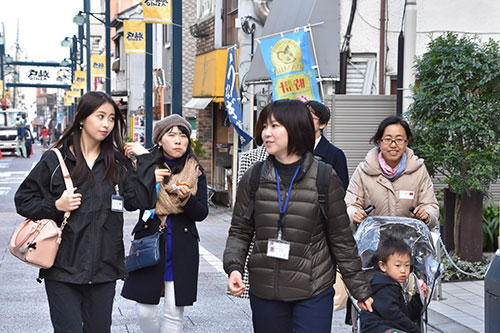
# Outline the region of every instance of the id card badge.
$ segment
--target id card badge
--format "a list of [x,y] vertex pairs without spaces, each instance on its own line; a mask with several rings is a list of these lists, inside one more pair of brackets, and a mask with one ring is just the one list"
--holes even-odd
[[268,241],[267,254],[268,257],[271,257],[284,260],[288,260],[289,258],[290,246],[290,242],[282,240],[276,239],[269,239]]
[[111,210],[114,212],[124,212],[123,205],[124,207],[124,202],[123,197],[122,197],[119,195],[112,195],[111,202]]

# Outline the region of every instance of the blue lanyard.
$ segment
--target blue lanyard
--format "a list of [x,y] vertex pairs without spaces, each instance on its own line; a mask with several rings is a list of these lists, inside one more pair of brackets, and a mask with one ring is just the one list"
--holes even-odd
[[[160,184],[160,182],[157,182],[155,187],[156,189],[157,196],[159,194]],[[151,214],[150,217],[150,219],[153,219],[154,215],[155,209],[150,209],[152,210],[149,210]]]
[[280,184],[278,172],[276,168],[275,167],[275,171],[277,183],[278,203],[279,203],[280,217],[278,222],[279,224],[279,228],[278,239],[281,239],[281,231],[284,225],[283,217],[286,211],[288,204],[293,184],[296,177],[297,176],[300,169],[300,164],[299,164],[291,181],[285,201],[284,206],[282,209],[281,199]]

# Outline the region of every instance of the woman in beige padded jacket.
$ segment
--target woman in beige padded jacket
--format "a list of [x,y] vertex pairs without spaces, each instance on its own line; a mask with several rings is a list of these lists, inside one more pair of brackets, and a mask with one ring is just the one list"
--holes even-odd
[[[375,216],[397,216],[417,218],[425,222],[431,230],[438,225],[439,209],[431,179],[424,164],[423,159],[419,159],[408,146],[408,141],[411,137],[411,131],[407,122],[398,116],[391,116],[381,122],[376,133],[370,140],[377,145],[367,153],[364,161],[359,164],[352,177],[345,198],[348,214],[351,221],[355,226],[360,223],[368,216],[364,210],[370,205],[376,206],[374,210],[370,215]],[[412,214],[410,207],[415,207]]]

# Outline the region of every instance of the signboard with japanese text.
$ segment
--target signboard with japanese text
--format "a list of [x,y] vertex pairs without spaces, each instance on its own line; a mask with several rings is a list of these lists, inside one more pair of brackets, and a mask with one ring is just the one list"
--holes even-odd
[[74,98],[71,91],[69,90],[68,89],[65,93],[64,100],[64,106],[71,106],[73,104],[74,100]]
[[106,73],[106,57],[107,56],[103,55],[92,54],[91,57],[91,76],[96,77],[104,77],[105,79]]
[[62,67],[35,66],[34,66],[18,66],[19,79],[18,83],[35,84],[52,84],[57,85],[65,82],[60,81],[67,79],[69,83],[71,78],[68,72],[68,68]]
[[309,100],[314,100],[321,101],[316,80],[316,72],[313,66],[307,31],[301,30],[294,32],[280,35],[261,40],[260,45],[261,50],[265,64],[273,84],[273,100],[285,99],[289,98],[294,99],[298,97],[304,97]]
[[144,22],[148,23],[152,23],[171,24],[172,22],[172,5],[171,0],[142,0],[143,14],[144,18]]
[[237,73],[235,65],[235,47],[228,49],[228,55],[226,71],[224,95],[224,103],[226,107],[226,110],[231,123],[240,137],[243,148],[244,147],[251,142],[252,138],[249,134],[244,131],[240,108],[240,104],[238,92],[237,77]]
[[145,142],[145,121],[144,116],[140,115],[138,116],[134,116],[133,119],[133,131],[132,138],[134,142],[138,142],[144,144]]
[[76,97],[81,97],[82,95],[82,90],[78,87],[76,87],[74,83],[71,85],[71,89],[69,90],[71,94],[71,96]]
[[145,25],[144,21],[134,20],[123,20],[124,30],[124,38],[125,52],[128,54],[141,54],[145,53]]
[[74,74],[74,79],[73,86],[81,89],[85,89],[86,87],[86,71],[75,71]]

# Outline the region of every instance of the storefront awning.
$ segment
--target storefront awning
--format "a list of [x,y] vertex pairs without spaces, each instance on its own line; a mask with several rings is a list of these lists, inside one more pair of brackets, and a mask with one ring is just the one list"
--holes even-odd
[[183,106],[186,108],[202,110],[205,109],[212,100],[214,98],[210,97],[208,98],[192,98],[188,103]]
[[224,97],[224,89],[227,61],[227,49],[218,49],[202,54],[196,56],[195,61],[194,79],[192,96],[197,98],[220,97]]

